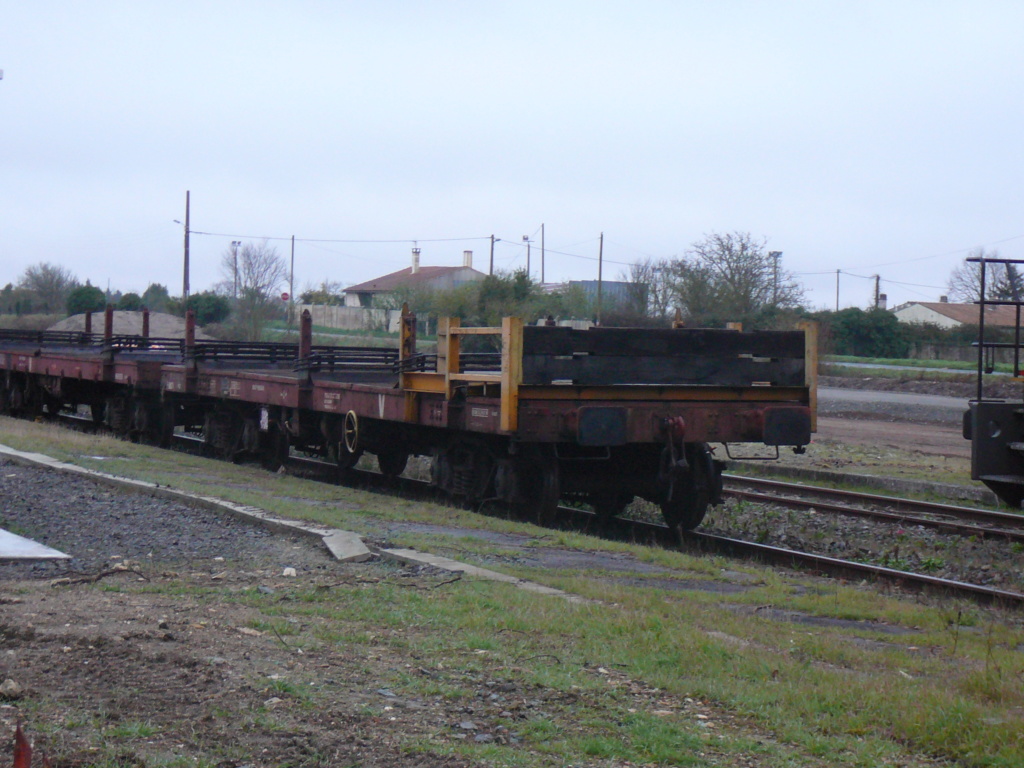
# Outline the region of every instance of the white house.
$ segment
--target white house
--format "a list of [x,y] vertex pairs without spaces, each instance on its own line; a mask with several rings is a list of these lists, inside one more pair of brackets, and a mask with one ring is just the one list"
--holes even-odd
[[[942,328],[951,328],[966,324],[979,325],[979,304],[959,304],[941,301],[939,302],[909,302],[895,307],[892,311],[900,322],[937,325]],[[992,306],[986,305],[985,324],[990,326],[1007,327],[1016,327],[1016,311],[1014,307],[1002,305]]]

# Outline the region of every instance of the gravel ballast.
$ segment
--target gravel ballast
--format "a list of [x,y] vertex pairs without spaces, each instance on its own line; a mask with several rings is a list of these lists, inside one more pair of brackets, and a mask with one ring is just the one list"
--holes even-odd
[[0,578],[42,577],[95,572],[113,563],[129,561],[189,564],[241,561],[301,569],[323,569],[333,564],[331,558],[304,537],[289,537],[202,507],[114,489],[79,476],[0,460],[0,527],[70,555],[71,560],[0,563]]

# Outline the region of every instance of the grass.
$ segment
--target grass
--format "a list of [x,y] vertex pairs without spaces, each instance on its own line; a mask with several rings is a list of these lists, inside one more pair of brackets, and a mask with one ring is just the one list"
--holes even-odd
[[971,383],[976,381],[976,375],[968,372],[938,371],[924,369],[912,370],[896,368],[870,367],[850,367],[830,364],[822,362],[819,366],[819,375],[840,378],[862,378],[912,380],[957,383]]
[[[851,363],[884,366],[898,366],[914,368],[937,369],[935,368],[958,370],[973,372],[977,370],[977,360],[970,361],[936,360],[896,358],[871,358],[837,355],[822,355],[820,360],[824,363]],[[1011,364],[997,363],[994,370],[1010,373],[1012,369]]]
[[[431,756],[456,755],[477,765],[510,766],[622,762],[651,765],[872,766],[950,761],[967,766],[1009,766],[1024,763],[1022,631],[1017,620],[964,603],[929,605],[831,581],[824,582],[714,558],[700,558],[599,540],[577,533],[547,531],[445,507],[309,483],[238,466],[0,418],[0,441],[104,470],[154,480],[334,525],[372,532],[389,519],[455,524],[503,532],[535,532],[536,545],[626,553],[673,570],[674,578],[720,578],[722,569],[745,570],[753,577],[748,591],[730,595],[656,588],[642,579],[626,585],[609,574],[530,568],[508,561],[501,570],[593,599],[584,605],[526,593],[509,585],[466,578],[434,588],[410,589],[396,566],[381,566],[376,578],[319,589],[297,586],[277,595],[205,588],[192,594],[254,611],[251,627],[281,637],[308,657],[319,650],[404,700],[483,702],[493,683],[511,682],[517,689],[505,702],[528,702],[507,718],[495,709],[495,720],[518,736],[518,745],[452,740],[449,730],[400,730],[404,750]],[[395,544],[445,552],[490,568],[502,549],[470,537],[421,534],[395,537]],[[312,671],[294,668],[277,680],[258,682],[269,692],[314,708],[329,695]],[[914,631],[890,636],[874,629],[809,626],[764,618],[762,605],[812,615],[894,624]],[[172,582],[123,585],[120,589],[175,599],[186,588]],[[381,699],[364,706],[368,722],[402,717]],[[251,714],[274,728],[288,728],[277,711]],[[317,506],[295,502],[301,498],[344,505]]]

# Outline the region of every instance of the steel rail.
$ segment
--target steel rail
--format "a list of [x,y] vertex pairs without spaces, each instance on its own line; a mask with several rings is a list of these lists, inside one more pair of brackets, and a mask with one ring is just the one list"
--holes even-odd
[[731,485],[743,485],[768,490],[813,495],[826,499],[843,499],[861,503],[881,504],[891,509],[928,514],[940,515],[960,520],[970,520],[996,525],[1003,525],[1024,529],[1024,514],[1019,514],[898,497],[837,489],[754,477],[725,474],[722,479]]
[[890,512],[882,510],[842,505],[816,499],[796,498],[753,491],[740,490],[727,488],[722,493],[728,496],[794,508],[811,509],[846,516],[868,518],[898,524],[920,526],[962,536],[975,536],[979,538],[997,539],[1015,542],[1024,542],[1024,530],[986,527],[947,519],[943,520]]
[[682,539],[702,548],[708,547],[719,553],[740,554],[788,567],[802,566],[833,575],[857,578],[868,577],[887,581],[900,586],[941,592],[948,595],[960,597],[971,597],[982,602],[1016,608],[1024,607],[1024,594],[963,582],[946,579],[874,565],[733,539],[706,533],[687,532]]
[[[968,597],[983,603],[1000,605],[1004,607],[1024,608],[1024,594],[875,565],[762,544],[696,531],[678,532],[664,525],[616,518],[613,522],[620,527],[619,532],[635,540],[655,541],[667,546],[682,544],[709,553],[753,559],[786,568],[804,568],[813,572],[846,578],[871,579],[891,583],[902,588],[911,588],[958,597]],[[579,518],[591,514],[571,509],[563,509]]]

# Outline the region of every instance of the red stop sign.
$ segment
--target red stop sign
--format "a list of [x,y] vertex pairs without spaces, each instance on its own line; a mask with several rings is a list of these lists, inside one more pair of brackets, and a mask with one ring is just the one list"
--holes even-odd
[[283,292],[281,296],[282,301],[287,301],[289,298],[289,293],[287,292]]

